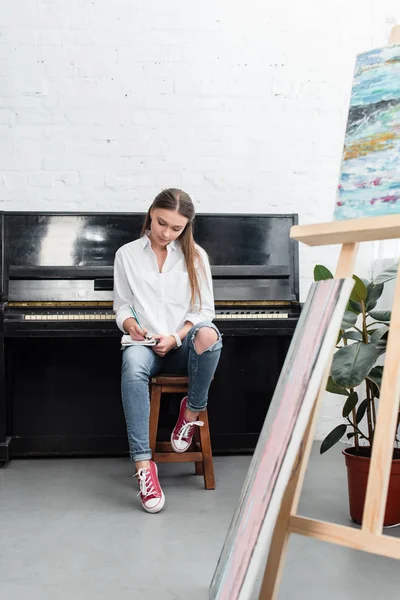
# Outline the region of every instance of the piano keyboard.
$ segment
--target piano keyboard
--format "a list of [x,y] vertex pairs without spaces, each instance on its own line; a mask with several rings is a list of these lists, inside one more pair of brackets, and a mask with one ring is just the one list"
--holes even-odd
[[[112,313],[98,313],[39,313],[24,314],[24,320],[27,321],[98,321],[111,321],[115,320],[115,315]],[[230,311],[216,313],[215,320],[227,320],[272,319],[286,319],[290,316],[288,313],[280,312],[260,312],[254,311],[252,312]]]
[[268,313],[260,312],[232,312],[221,312],[217,313],[214,320],[223,320],[228,319],[239,320],[258,319],[256,320],[265,319],[285,319],[289,318],[289,314],[281,312]]
[[24,320],[37,321],[47,320],[54,321],[96,321],[105,320],[110,321],[115,320],[115,315],[111,313],[95,313],[91,314],[85,313],[78,314],[74,313],[70,314],[59,314],[55,313],[47,314],[42,314],[35,313],[31,314],[24,314]]

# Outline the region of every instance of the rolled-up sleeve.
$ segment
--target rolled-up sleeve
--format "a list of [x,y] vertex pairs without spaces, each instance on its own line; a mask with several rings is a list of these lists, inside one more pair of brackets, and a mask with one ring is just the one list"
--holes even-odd
[[120,253],[118,251],[115,256],[114,267],[114,296],[113,309],[116,315],[116,324],[123,333],[128,333],[123,329],[123,324],[126,319],[132,316],[129,306],[133,304],[133,296],[126,274],[122,259]]
[[201,294],[201,306],[198,298],[197,298],[192,310],[186,315],[186,321],[190,321],[194,325],[204,321],[212,321],[215,317],[214,297],[211,270],[207,254],[203,249],[198,247],[200,254],[200,258],[203,264],[198,264],[197,268],[197,272]]

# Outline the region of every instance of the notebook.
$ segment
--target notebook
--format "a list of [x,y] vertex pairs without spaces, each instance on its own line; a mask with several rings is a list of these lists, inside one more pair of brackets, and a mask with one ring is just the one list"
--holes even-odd
[[129,334],[126,334],[122,336],[121,341],[121,346],[124,347],[133,345],[142,346],[152,346],[157,345],[158,341],[151,337],[151,338],[139,341],[133,340]]

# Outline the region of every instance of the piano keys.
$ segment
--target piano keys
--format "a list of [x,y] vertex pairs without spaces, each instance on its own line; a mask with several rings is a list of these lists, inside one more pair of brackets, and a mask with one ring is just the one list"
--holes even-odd
[[[14,456],[123,455],[127,449],[125,426],[120,399],[120,335],[112,309],[113,261],[117,248],[139,236],[144,214],[102,213],[0,213],[1,239],[0,260],[0,463]],[[300,313],[297,243],[289,238],[290,227],[297,222],[297,215],[215,215],[197,215],[195,223],[195,239],[209,254],[212,271],[216,311],[215,322],[223,334],[224,348],[210,393],[209,412],[214,452],[251,452],[255,447],[275,385]],[[161,422],[166,438],[175,421],[177,404],[162,408]]]
[[[8,323],[16,320],[21,321],[43,321],[47,320],[54,321],[104,321],[115,321],[115,315],[112,309],[98,308],[96,312],[79,309],[73,311],[56,309],[44,311],[27,311],[30,307],[19,306],[15,303],[8,303],[8,310],[6,314]],[[231,321],[276,319],[289,319],[289,313],[283,310],[263,310],[259,309],[247,310],[224,310],[218,309],[218,304],[216,307],[215,321]],[[18,308],[23,310],[14,310]]]
[[[78,312],[70,313],[55,311],[56,312],[38,313],[23,313],[23,321],[39,321],[43,320],[60,321],[100,321],[104,320],[111,321],[115,321],[115,315],[111,313],[99,311],[95,313]],[[273,311],[216,311],[215,321],[237,320],[262,319],[281,319],[290,317],[287,312]]]
[[[11,302],[4,308],[5,319],[4,332],[7,337],[26,336],[56,336],[62,333],[78,336],[80,331],[83,335],[87,331],[94,335],[113,336],[120,334],[115,324],[115,316],[110,305],[87,308],[76,306],[63,309],[59,304],[55,307],[38,307],[36,302],[34,309],[28,302],[21,306],[19,303]],[[286,331],[294,331],[298,318],[298,311],[293,311],[291,307],[274,310],[267,305],[258,309],[241,310],[237,308],[221,309],[216,302],[216,313],[214,321],[224,334],[249,335],[267,335],[269,329],[270,333],[282,332],[283,325]],[[93,326],[102,328],[93,331]]]

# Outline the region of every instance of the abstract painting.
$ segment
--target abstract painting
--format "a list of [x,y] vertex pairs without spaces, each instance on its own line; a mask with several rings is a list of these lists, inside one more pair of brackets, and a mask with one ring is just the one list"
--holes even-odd
[[241,493],[210,587],[210,599],[215,600],[251,600],[258,598],[271,540],[283,495],[291,474],[323,376],[329,358],[336,341],[345,309],[354,283],[353,279],[331,279],[313,284],[303,309],[275,390]]
[[334,215],[335,219],[344,219],[400,213],[400,45],[394,45],[357,55],[340,175]]

